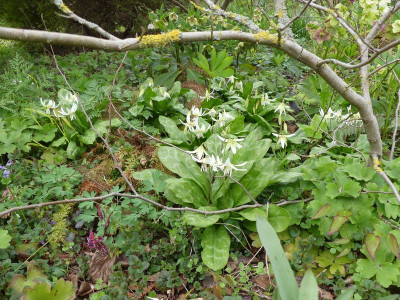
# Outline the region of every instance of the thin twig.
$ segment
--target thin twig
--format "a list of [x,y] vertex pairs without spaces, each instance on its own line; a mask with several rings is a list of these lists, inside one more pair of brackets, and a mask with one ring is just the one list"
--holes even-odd
[[304,6],[300,13],[291,19],[290,18],[289,22],[284,25],[280,27],[279,28],[280,31],[283,31],[288,27],[296,20],[305,13],[306,10],[309,6],[313,0],[309,0]]
[[[226,177],[230,178],[233,181],[240,186],[247,195],[254,203],[258,204],[258,203],[255,198],[254,198],[244,186],[244,185],[229,175],[226,175]],[[224,178],[225,176],[214,176],[217,178]]]
[[394,224],[388,220],[384,219],[382,216],[378,216],[378,218],[387,224],[394,228],[398,230],[400,230],[400,227]]

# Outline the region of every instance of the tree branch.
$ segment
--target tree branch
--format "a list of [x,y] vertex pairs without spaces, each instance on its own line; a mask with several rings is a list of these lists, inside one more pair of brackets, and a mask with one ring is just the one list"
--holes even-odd
[[389,18],[397,11],[400,9],[400,2],[397,2],[392,8],[392,9],[387,11],[375,24],[370,31],[366,38],[366,39],[368,42],[372,42],[372,41],[376,36],[382,29],[382,25],[384,25]]
[[100,26],[81,17],[77,15],[68,7],[64,4],[62,0],[52,0],[53,2],[65,15],[61,14],[57,14],[61,17],[71,19],[95,31],[105,38],[112,40],[119,40],[118,38],[104,30]]
[[390,179],[382,169],[380,163],[379,156],[378,158],[375,154],[373,157],[373,167],[375,170],[384,180],[389,186],[392,190],[397,201],[400,203],[400,197],[399,193],[393,183]]

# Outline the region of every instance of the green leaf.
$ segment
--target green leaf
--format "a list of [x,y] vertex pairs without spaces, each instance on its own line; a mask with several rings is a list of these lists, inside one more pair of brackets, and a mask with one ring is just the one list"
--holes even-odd
[[205,198],[203,193],[201,189],[196,182],[190,179],[186,178],[172,178],[167,180],[167,189],[174,194],[176,198],[180,199],[183,203],[192,204],[196,208],[203,206],[207,206],[209,203],[207,199]]
[[400,271],[398,267],[392,263],[386,262],[380,263],[376,261],[372,261],[367,259],[359,259],[357,262],[356,272],[357,270],[363,278],[369,279],[376,275],[376,281],[380,284],[385,288],[389,287],[393,282],[397,282],[397,276],[400,275]]
[[360,163],[358,163],[348,164],[341,168],[346,172],[352,177],[358,180],[370,181],[375,174],[376,173],[373,168],[366,167],[365,163],[358,162]]
[[268,213],[268,221],[274,229],[277,232],[281,232],[287,229],[287,228],[290,224],[290,220],[291,220],[289,212],[285,209],[274,204],[270,204],[269,206]]
[[391,233],[387,235],[387,243],[388,247],[393,254],[399,259],[400,259],[399,245],[398,242],[397,238]]
[[0,229],[0,249],[4,249],[10,246],[11,237],[12,236],[8,235],[8,230],[6,230]]
[[318,284],[314,275],[310,269],[308,269],[303,278],[301,284],[299,292],[299,296],[298,300],[318,300],[319,292]]
[[220,270],[225,267],[228,261],[229,256],[230,242],[230,238],[228,233],[224,226],[220,225],[213,225],[213,226],[206,228],[202,236],[201,244],[203,249],[201,255],[202,259],[206,266],[215,271]]
[[183,178],[191,179],[197,183],[202,189],[205,195],[208,195],[209,191],[209,183],[206,174],[200,170],[200,168],[194,160],[187,154],[174,148],[170,147],[161,147],[158,151],[158,155],[160,160],[167,169]]
[[159,116],[159,121],[160,123],[164,128],[167,133],[171,139],[178,141],[182,141],[182,142],[186,140],[184,131],[179,130],[179,129],[175,122],[171,119],[163,116]]
[[71,300],[75,298],[75,290],[73,287],[72,282],[66,281],[63,279],[59,279],[55,284],[54,288],[51,291],[51,285],[48,283],[41,283],[37,284],[31,289],[26,292],[26,300],[44,300],[42,299],[51,300]]
[[353,299],[353,295],[357,288],[354,286],[352,287],[351,287],[347,289],[336,298],[336,300],[349,300]]
[[27,277],[23,276],[24,275],[18,274],[14,275],[10,282],[10,285],[14,291],[16,291],[18,294],[22,294],[24,288],[29,287],[33,287],[39,281],[43,281],[47,280],[47,278],[40,270],[37,266],[36,266],[34,261],[33,261],[25,263],[27,264]]
[[344,223],[348,221],[349,216],[339,214],[342,212],[339,212],[338,214],[333,217],[327,236],[333,235],[335,233],[339,230]]
[[[224,219],[228,217],[230,213],[211,215],[204,215],[202,214],[189,211],[186,211],[183,216],[182,219],[186,224],[197,227],[203,228],[208,227],[216,223],[217,223],[220,218]],[[217,208],[209,206],[203,206],[205,207],[201,207],[197,208],[200,210],[207,211],[215,211],[218,209]]]
[[289,300],[298,299],[299,294],[299,290],[293,272],[290,267],[289,263],[286,257],[277,235],[273,228],[266,219],[259,217],[257,220],[257,227],[258,233],[263,244],[269,257],[273,268],[279,291],[279,294],[282,300]]
[[327,205],[322,206],[312,218],[312,220],[318,219],[326,216],[328,212],[329,211],[331,206],[330,204],[325,204]]
[[366,237],[365,242],[366,248],[373,262],[375,259],[375,254],[380,245],[381,241],[381,239],[379,236],[375,236],[373,233],[369,233]]

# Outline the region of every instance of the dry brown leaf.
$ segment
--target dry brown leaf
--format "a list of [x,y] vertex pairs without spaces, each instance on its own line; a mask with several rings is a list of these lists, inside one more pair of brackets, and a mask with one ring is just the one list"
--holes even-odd
[[334,298],[333,294],[328,291],[321,288],[319,288],[320,298],[320,299],[325,300],[333,300]]
[[264,274],[265,275],[260,275],[253,278],[253,283],[265,290],[270,286],[272,285],[272,282],[271,283],[270,279],[272,280],[272,277],[269,278],[268,275]]
[[83,281],[80,286],[77,295],[80,296],[84,296],[94,291],[94,285],[90,284],[89,282]]
[[100,252],[96,252],[93,256],[90,261],[89,270],[93,283],[97,283],[98,279],[102,279],[103,283],[105,283],[109,281],[111,274],[111,269],[114,264],[116,260],[116,255],[112,258],[108,255]]

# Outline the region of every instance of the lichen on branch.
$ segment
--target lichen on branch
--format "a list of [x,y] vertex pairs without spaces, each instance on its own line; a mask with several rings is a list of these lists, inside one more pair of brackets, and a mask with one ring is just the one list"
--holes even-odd
[[161,34],[151,35],[144,35],[141,39],[139,45],[140,48],[148,47],[153,46],[165,46],[170,43],[176,42],[180,40],[181,31],[177,30],[174,30],[169,32]]
[[[275,44],[279,43],[278,42],[278,36],[276,34],[272,34],[268,32],[264,31],[257,32],[259,33],[254,34],[254,36],[258,42],[261,42],[262,40],[266,40],[274,43]],[[281,39],[281,44],[283,41],[283,39]]]

